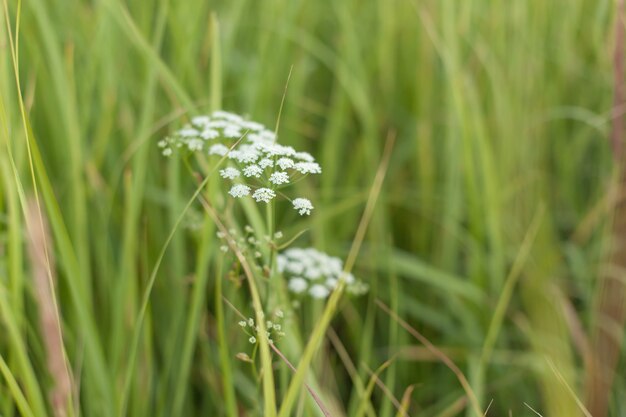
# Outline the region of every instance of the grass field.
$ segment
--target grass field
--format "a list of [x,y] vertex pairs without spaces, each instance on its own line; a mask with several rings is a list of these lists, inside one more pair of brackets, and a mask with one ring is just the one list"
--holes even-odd
[[[0,45],[0,416],[324,416],[477,416],[530,416],[589,416],[595,358],[602,355],[594,335],[603,327],[621,341],[623,322],[602,315],[601,277],[621,266],[610,257],[614,214],[612,191],[618,182],[609,139],[613,118],[624,112],[614,108],[613,64],[615,1],[566,0],[379,0],[156,1],[3,0]],[[316,206],[311,216],[300,216],[284,202],[264,207],[230,198],[206,158],[162,156],[157,143],[195,117],[222,108],[277,129],[279,142],[313,154],[323,171],[292,186]],[[249,223],[257,236],[280,230],[293,247],[311,246],[343,259],[356,277],[369,285],[369,293],[358,297],[336,291],[327,301],[305,299],[294,309],[274,267],[275,249],[265,248],[260,257],[270,265],[268,276],[240,269],[246,260],[220,250],[220,221],[241,231]],[[285,309],[285,335],[275,346],[286,357],[282,358],[263,337],[254,345],[238,323],[241,315],[257,319],[260,306]],[[624,354],[604,399],[608,411],[594,411],[594,417],[626,415]]]

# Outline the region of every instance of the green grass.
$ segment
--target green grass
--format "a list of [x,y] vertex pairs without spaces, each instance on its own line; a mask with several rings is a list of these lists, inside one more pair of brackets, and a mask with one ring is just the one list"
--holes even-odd
[[[464,374],[482,410],[492,402],[488,415],[530,415],[525,403],[546,416],[580,416],[587,374],[575,326],[590,336],[599,277],[606,261],[611,213],[602,207],[613,173],[609,141],[612,95],[613,2],[607,0],[503,1],[406,0],[250,1],[24,1],[4,1],[0,39],[0,417],[55,415],[48,399],[55,381],[48,371],[26,243],[26,201],[36,194],[51,231],[51,245],[67,360],[77,387],[69,415],[100,416],[241,415],[322,416],[304,383],[316,393],[333,416],[476,415],[456,375],[377,304],[378,299],[446,354]],[[295,373],[265,346],[256,365],[273,360],[274,372],[256,375],[234,355],[252,350],[227,299],[248,317],[254,314],[248,287],[224,278],[231,265],[222,264],[214,220],[194,194],[199,184],[180,160],[162,158],[156,143],[191,116],[220,108],[241,113],[272,127],[280,115],[279,141],[314,154],[324,173],[296,185],[317,207],[310,218],[301,218],[284,204],[276,205],[275,228],[290,237],[307,228],[294,245],[315,247],[346,259],[354,243],[362,244],[352,271],[371,286],[369,294],[362,298],[335,297],[329,305],[305,305],[279,347],[297,369]],[[362,242],[357,233],[390,132],[397,136],[385,179]],[[208,188],[197,189],[219,211],[230,207],[209,177]],[[617,378],[609,415],[623,415],[626,386]],[[244,206],[233,213],[261,230],[266,214]],[[410,395],[404,412],[397,409],[407,391]],[[281,102],[291,72],[282,112]]]

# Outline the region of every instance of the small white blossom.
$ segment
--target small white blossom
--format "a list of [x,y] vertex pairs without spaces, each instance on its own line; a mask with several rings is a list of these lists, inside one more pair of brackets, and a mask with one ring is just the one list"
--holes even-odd
[[311,210],[315,209],[314,208],[312,204],[311,201],[305,198],[295,198],[292,203],[294,208],[294,209],[298,211],[300,215],[311,215]]
[[275,196],[276,198],[276,193],[272,190],[268,188],[259,188],[254,192],[252,196],[255,200],[257,202],[262,202],[269,203]]
[[223,156],[227,154],[229,150],[229,148],[222,144],[213,144],[209,149],[209,155],[216,155]]
[[306,152],[297,152],[294,156],[298,159],[308,162],[313,162],[315,161],[314,157],[310,154]]
[[289,183],[289,176],[286,172],[280,171],[279,172],[275,172],[270,175],[269,181],[274,184],[279,185]]
[[236,184],[234,185],[233,185],[229,192],[229,193],[232,197],[239,198],[246,196],[250,194],[251,189],[249,186],[242,184]]
[[349,285],[354,283],[355,282],[355,278],[353,274],[349,273],[342,273],[339,278],[340,279],[344,281]]
[[277,255],[277,269],[289,281],[288,288],[292,293],[303,294],[306,290],[308,295],[314,298],[324,298],[342,282],[346,285],[347,293],[354,295],[361,295],[368,291],[368,286],[355,278],[352,274],[343,271],[343,262],[338,258],[330,256],[313,248],[302,249],[298,248],[291,248]]
[[288,287],[291,292],[298,294],[303,292],[307,289],[308,285],[308,283],[304,279],[299,277],[295,277],[290,280],[288,284]]
[[329,294],[330,293],[329,289],[322,285],[317,284],[311,287],[308,292],[313,298],[322,299],[326,298]]
[[252,336],[248,339],[249,341],[249,343],[254,344],[258,341],[257,340],[254,336]]
[[219,171],[222,178],[231,179],[231,180],[236,178],[240,176],[240,171],[235,168],[231,167],[228,167]]
[[254,319],[252,318],[248,318],[248,326],[253,327],[254,325]]
[[210,123],[210,117],[206,116],[196,116],[192,118],[192,124],[198,126],[204,126]]
[[247,166],[243,169],[243,173],[245,177],[254,177],[259,178],[263,172],[263,169],[257,165],[253,164],[248,166]]
[[236,159],[239,163],[243,163],[248,164],[253,163],[257,161],[259,157],[258,153],[254,149],[248,148],[244,148],[230,153],[232,158]]
[[207,140],[211,140],[216,138],[219,137],[219,132],[216,130],[210,129],[206,129],[201,132],[200,135],[201,138]]
[[165,148],[162,152],[162,153],[164,156],[168,156],[172,155],[172,149],[170,148]]
[[243,320],[238,322],[239,326],[243,327],[243,328],[247,327],[247,322]]
[[283,157],[279,159],[276,163],[281,169],[285,170],[294,168],[295,164],[293,160],[291,158]]
[[202,149],[204,145],[203,141],[199,139],[192,139],[188,141],[187,145],[189,150],[193,152],[193,151],[197,151],[202,150]]
[[242,136],[242,133],[237,126],[228,126],[224,129],[223,133],[224,137],[234,139],[234,138],[238,138]]
[[305,271],[306,267],[307,266],[302,263],[298,262],[290,262],[286,265],[285,269],[289,272],[293,274],[299,275],[303,273]]
[[294,167],[297,171],[303,174],[320,174],[321,172],[321,167],[315,162],[297,162]]
[[264,127],[262,124],[251,121],[243,121],[239,124],[242,128],[251,130],[255,131],[259,131],[264,129]]
[[178,133],[181,137],[186,138],[191,138],[199,136],[199,131],[195,129],[188,127],[181,129]]
[[281,318],[285,317],[284,316],[284,312],[282,310],[278,309],[275,313],[276,317]]
[[258,162],[258,164],[259,166],[264,169],[269,167],[273,167],[274,166],[274,162],[270,159],[269,158],[265,158]]
[[220,245],[220,249],[223,253],[227,253],[229,249],[227,245],[222,245],[221,247]]

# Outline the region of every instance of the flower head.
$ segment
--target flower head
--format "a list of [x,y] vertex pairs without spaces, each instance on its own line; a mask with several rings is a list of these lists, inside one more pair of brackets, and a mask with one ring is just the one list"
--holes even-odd
[[240,198],[246,196],[250,194],[251,189],[249,186],[242,184],[236,184],[234,185],[233,185],[229,192],[230,195],[235,198]]
[[269,180],[272,184],[279,185],[289,183],[289,176],[286,172],[282,171],[278,171],[271,174]]
[[309,200],[305,198],[297,198],[292,201],[292,202],[294,209],[298,211],[300,215],[310,215],[311,211],[314,208],[310,200]]
[[298,248],[291,248],[279,254],[277,258],[277,268],[288,280],[288,288],[290,292],[301,295],[306,294],[315,299],[324,299],[341,283],[345,285],[349,294],[359,295],[368,291],[367,285],[355,279],[354,275],[343,272],[343,262],[338,258],[330,256],[313,248],[302,249]]
[[[229,166],[220,170],[219,175],[227,181],[237,180],[242,183],[231,185],[228,193],[236,199],[252,194],[254,201],[268,203],[277,196],[276,190],[299,179],[305,175],[321,173],[321,168],[312,155],[278,143],[274,132],[259,123],[248,120],[241,116],[230,112],[220,110],[207,115],[199,115],[192,117],[190,122],[174,133],[157,142],[163,156],[169,156],[176,152],[200,152],[211,157],[215,156],[228,158]],[[313,207],[310,200],[303,198],[296,198],[291,202],[300,215],[309,215]]]
[[269,203],[272,199],[276,197],[276,193],[272,190],[268,188],[259,188],[254,192],[252,196],[253,198],[256,202],[260,202]]
[[219,171],[222,178],[233,179],[234,179],[240,176],[240,171],[235,168],[231,167],[228,167]]

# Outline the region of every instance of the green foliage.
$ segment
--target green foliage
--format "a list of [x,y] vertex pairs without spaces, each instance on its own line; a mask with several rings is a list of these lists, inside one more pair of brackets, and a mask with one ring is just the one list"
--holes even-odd
[[[49,398],[55,379],[48,373],[26,245],[26,200],[36,194],[50,226],[52,256],[67,359],[76,387],[68,415],[101,416],[244,415],[322,416],[308,386],[334,416],[475,415],[455,374],[377,305],[379,299],[445,353],[463,371],[480,404],[491,415],[529,415],[525,403],[547,416],[582,416],[576,397],[583,399],[585,372],[578,329],[588,332],[596,285],[608,241],[606,200],[612,172],[607,136],[612,98],[610,45],[613,2],[607,0],[501,1],[407,0],[129,1],[4,1],[0,44],[0,417],[54,415]],[[296,184],[315,203],[315,213],[303,221],[291,207],[276,205],[273,228],[291,237],[307,229],[296,241],[345,258],[353,244],[390,131],[397,137],[385,180],[353,270],[371,289],[363,298],[335,297],[296,309],[287,336],[276,345],[298,370],[294,371],[265,343],[260,343],[259,373],[235,354],[252,352],[233,305],[252,318],[263,301],[248,291],[266,291],[227,275],[233,260],[223,256],[215,239],[216,221],[204,211],[198,195],[227,207],[208,175],[202,188],[180,160],[162,158],[156,142],[195,116],[222,107],[274,127],[280,113],[279,141],[314,154],[324,173]],[[235,212],[260,231],[266,214],[245,206]],[[617,380],[613,413],[618,416],[626,387]],[[196,213],[202,213],[199,228],[191,227]],[[290,71],[291,75],[282,110],[281,101]]]

